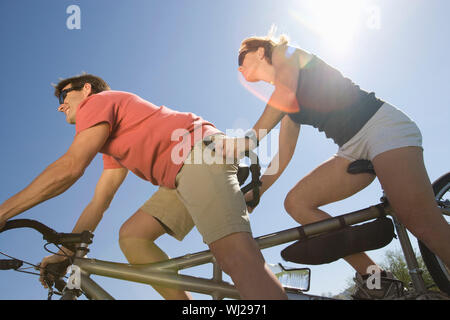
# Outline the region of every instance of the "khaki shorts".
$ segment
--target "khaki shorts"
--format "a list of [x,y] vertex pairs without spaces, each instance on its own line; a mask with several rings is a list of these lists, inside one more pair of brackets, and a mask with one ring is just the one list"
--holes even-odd
[[[239,164],[216,164],[211,161],[197,161],[198,158],[193,159],[193,155],[203,154],[205,144],[201,141],[194,145],[188,158],[176,178],[176,189],[160,187],[140,209],[156,218],[165,228],[170,235],[180,241],[186,236],[195,225],[202,236],[205,243],[209,244],[235,232],[251,232],[247,209],[243,195],[240,189],[236,174]],[[194,162],[203,162],[198,165]]]
[[372,160],[378,155],[387,151],[403,147],[414,146],[422,148],[422,136],[420,131],[416,124],[405,114],[390,104],[384,103],[381,107],[369,120],[357,134],[353,137],[338,150],[337,155],[352,161],[363,159]]

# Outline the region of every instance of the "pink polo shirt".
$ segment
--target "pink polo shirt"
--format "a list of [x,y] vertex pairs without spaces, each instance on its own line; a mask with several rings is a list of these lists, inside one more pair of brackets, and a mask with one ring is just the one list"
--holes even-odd
[[144,180],[150,181],[152,184],[175,189],[175,177],[181,168],[193,145],[198,141],[212,134],[222,133],[215,126],[195,114],[175,111],[164,106],[156,106],[132,93],[116,91],[105,91],[89,97],[78,106],[76,117],[76,134],[97,124],[104,122],[109,123],[110,133],[107,141],[100,151],[103,155],[104,169],[108,169],[124,167],[128,169]]

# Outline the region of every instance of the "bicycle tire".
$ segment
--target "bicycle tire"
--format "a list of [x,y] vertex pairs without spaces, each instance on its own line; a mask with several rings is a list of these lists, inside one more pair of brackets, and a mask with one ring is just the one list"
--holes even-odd
[[[424,262],[432,278],[436,285],[440,290],[450,296],[450,278],[448,270],[446,270],[445,266],[440,260],[422,241],[418,240],[418,245]],[[450,189],[450,172],[438,178],[432,185],[436,200],[441,200],[443,194]]]

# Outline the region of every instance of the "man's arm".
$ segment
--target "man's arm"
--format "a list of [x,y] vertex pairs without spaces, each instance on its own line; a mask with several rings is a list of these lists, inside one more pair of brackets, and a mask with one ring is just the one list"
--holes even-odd
[[80,233],[86,230],[93,232],[102,218],[104,213],[108,208],[115,194],[127,175],[128,170],[124,168],[118,168],[116,169],[108,169],[104,170],[98,182],[92,199],[82,213],[75,226],[72,232],[75,233]]
[[[128,172],[128,170],[124,168],[118,168],[114,169],[108,169],[104,170],[98,182],[92,199],[83,211],[71,233],[80,233],[87,230],[93,232],[101,220],[105,211],[107,210],[116,192],[124,180]],[[65,260],[67,255],[68,256],[75,254],[63,246],[57,253],[58,254],[45,257],[40,264],[41,269],[40,270],[41,275],[40,280],[44,287],[48,287],[44,280],[45,268],[49,263],[57,263]]]
[[64,155],[49,166],[33,181],[24,189],[0,205],[0,226],[9,219],[40,203],[56,196],[64,192],[78,180],[83,174],[85,169],[102,147],[106,141],[109,135],[109,124],[102,123],[85,130],[76,135],[72,144],[68,150]]
[[[84,231],[89,231],[93,232],[95,230],[102,218],[104,213],[108,208],[115,194],[127,175],[128,170],[124,168],[118,168],[114,169],[108,169],[104,170],[96,186],[93,198],[83,211],[71,233],[80,233]],[[68,249],[64,248],[57,253],[61,254],[72,254]]]

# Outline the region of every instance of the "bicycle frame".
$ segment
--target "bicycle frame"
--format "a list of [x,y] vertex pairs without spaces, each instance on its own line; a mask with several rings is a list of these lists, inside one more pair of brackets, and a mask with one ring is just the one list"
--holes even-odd
[[[139,265],[133,265],[83,258],[87,245],[83,245],[74,257],[73,265],[80,267],[81,289],[89,299],[112,299],[114,298],[89,277],[92,274],[153,285],[178,288],[183,290],[211,295],[215,299],[231,298],[240,299],[238,291],[233,285],[222,280],[222,273],[212,254],[209,250],[186,255],[151,264]],[[386,215],[390,215],[394,218],[394,222],[413,282],[414,287],[418,293],[426,292],[426,288],[420,274],[421,273],[405,228],[398,222],[388,204],[382,203],[373,206],[336,217],[302,226],[305,236],[311,236],[335,230],[341,227],[339,219],[343,219],[346,225],[352,225],[368,221]],[[255,238],[261,250],[267,248],[298,240],[300,239],[299,226]],[[213,263],[213,277],[208,279],[179,274],[177,272],[184,269],[201,265],[207,263]],[[299,293],[303,299],[319,299],[323,297]]]

